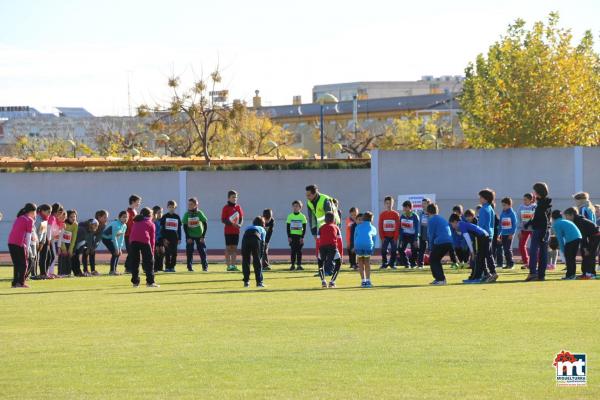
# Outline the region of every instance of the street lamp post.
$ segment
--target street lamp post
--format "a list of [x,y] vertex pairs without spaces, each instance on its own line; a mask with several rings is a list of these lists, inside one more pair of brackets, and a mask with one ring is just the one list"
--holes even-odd
[[77,145],[75,141],[70,139],[66,141],[71,145],[73,152],[73,158],[77,158],[76,152],[77,150]]
[[167,156],[168,148],[168,142],[170,141],[170,137],[166,134],[161,134],[156,137],[164,144],[164,154],[165,158]]
[[320,106],[320,159],[323,160],[324,158],[324,108],[325,104],[334,104],[338,102],[338,99],[333,95],[329,93],[325,93],[318,97],[317,102]]
[[268,143],[271,148],[276,150],[276,156],[278,160],[280,159],[279,144],[273,141],[269,141]]

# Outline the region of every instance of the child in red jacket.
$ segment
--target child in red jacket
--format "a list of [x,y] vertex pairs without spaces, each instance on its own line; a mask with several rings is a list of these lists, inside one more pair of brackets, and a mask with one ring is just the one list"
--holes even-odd
[[339,240],[338,239],[341,235],[339,228],[335,223],[335,217],[332,211],[325,214],[325,224],[319,228],[319,251],[321,263],[319,263],[319,275],[321,279],[323,289],[328,287],[325,277],[325,269],[329,266],[333,272],[329,285],[330,289],[336,287],[335,281],[341,267],[341,255],[338,249]]

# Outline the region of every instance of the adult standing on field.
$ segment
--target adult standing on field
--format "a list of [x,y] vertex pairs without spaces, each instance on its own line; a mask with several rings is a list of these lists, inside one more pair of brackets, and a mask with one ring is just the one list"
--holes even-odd
[[[332,211],[335,217],[335,224],[340,225],[340,219],[338,211],[333,198],[330,196],[319,192],[318,186],[315,184],[305,186],[306,193],[309,225],[311,233],[315,239],[315,243],[317,251],[318,262],[320,263],[319,254],[319,236],[318,234],[319,228],[325,224],[325,213]],[[338,241],[338,249],[341,255],[343,254],[341,249],[342,245],[341,236]],[[325,273],[331,275],[333,271],[327,271],[326,269]]]

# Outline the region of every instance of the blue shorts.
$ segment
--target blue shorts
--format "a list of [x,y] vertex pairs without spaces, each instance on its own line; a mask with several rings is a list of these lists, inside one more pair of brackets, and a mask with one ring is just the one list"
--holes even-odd
[[358,257],[368,257],[373,255],[373,248],[366,249],[356,248],[355,248],[355,252]]

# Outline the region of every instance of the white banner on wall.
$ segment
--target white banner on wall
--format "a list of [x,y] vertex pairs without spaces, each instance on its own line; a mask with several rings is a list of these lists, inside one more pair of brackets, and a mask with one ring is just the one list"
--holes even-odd
[[401,210],[403,202],[407,201],[411,201],[414,212],[422,209],[422,199],[427,198],[435,204],[436,198],[436,194],[411,194],[409,195],[398,195],[397,209]]

